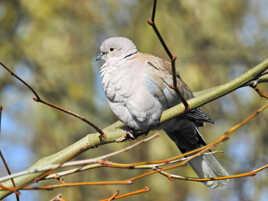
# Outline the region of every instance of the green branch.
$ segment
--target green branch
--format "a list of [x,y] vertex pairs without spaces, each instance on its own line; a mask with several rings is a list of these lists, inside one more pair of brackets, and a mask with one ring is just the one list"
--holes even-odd
[[[120,128],[124,124],[118,121],[111,125],[103,129],[105,136],[101,142],[98,133],[91,133],[86,136],[75,143],[54,154],[47,157],[41,159],[29,168],[29,170],[33,170],[37,168],[47,166],[51,164],[57,164],[62,163],[73,158],[79,154],[91,148],[95,148],[100,145],[110,143],[116,142],[116,138],[117,139],[126,135],[124,131]],[[191,108],[196,108],[208,103],[221,97],[241,87],[245,86],[252,81],[268,82],[267,75],[261,75],[261,73],[268,69],[268,60],[265,61],[243,74],[237,78],[225,84],[198,92],[196,93],[197,97],[194,98],[187,101]],[[160,124],[179,115],[184,112],[184,108],[183,104],[179,104],[163,112],[160,122]],[[21,188],[27,185],[43,173],[35,173],[18,177],[14,179],[17,187]],[[0,192],[0,200],[12,193],[8,191],[2,190]],[[8,187],[13,187],[11,181],[5,182],[1,184]]]

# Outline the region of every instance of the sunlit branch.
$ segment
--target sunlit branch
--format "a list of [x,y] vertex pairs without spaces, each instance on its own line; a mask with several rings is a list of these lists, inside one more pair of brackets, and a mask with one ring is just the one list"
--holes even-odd
[[[2,182],[21,176],[47,171],[55,169],[68,167],[85,165],[95,163],[99,164],[100,161],[119,154],[130,150],[144,143],[148,142],[153,139],[159,136],[157,133],[153,135],[143,139],[131,145],[117,151],[101,156],[95,158],[82,160],[76,161],[66,162],[62,164],[57,164],[49,165],[45,167],[42,167],[31,170],[19,172],[5,177],[0,178],[0,182]],[[54,173],[56,174],[51,174],[48,176],[46,176],[47,179],[54,178],[56,178],[61,175],[58,174],[60,173]],[[82,170],[82,168],[77,168],[77,170]],[[76,171],[72,172],[73,173]]]

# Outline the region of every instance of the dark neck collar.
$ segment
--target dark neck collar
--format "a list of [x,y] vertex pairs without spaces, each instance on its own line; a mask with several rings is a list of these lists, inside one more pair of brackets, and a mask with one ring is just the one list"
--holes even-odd
[[137,51],[134,52],[129,54],[124,57],[123,59],[127,58],[139,52]]

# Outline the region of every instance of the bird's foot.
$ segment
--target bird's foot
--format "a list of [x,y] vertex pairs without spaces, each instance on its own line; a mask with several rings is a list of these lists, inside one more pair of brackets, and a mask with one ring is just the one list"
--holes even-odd
[[141,133],[140,131],[136,131],[133,129],[129,127],[125,127],[124,130],[126,131],[126,135],[125,135],[121,137],[116,140],[117,142],[121,142],[129,139],[135,140],[140,134]]

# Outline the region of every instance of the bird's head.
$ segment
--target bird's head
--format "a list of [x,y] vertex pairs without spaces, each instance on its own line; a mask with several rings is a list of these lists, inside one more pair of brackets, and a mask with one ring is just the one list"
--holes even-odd
[[97,56],[96,60],[102,60],[107,61],[108,59],[112,59],[116,58],[120,59],[125,58],[136,53],[137,53],[137,49],[135,45],[130,39],[123,37],[111,37],[103,41],[100,47],[100,54]]

